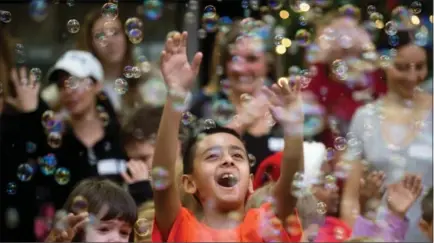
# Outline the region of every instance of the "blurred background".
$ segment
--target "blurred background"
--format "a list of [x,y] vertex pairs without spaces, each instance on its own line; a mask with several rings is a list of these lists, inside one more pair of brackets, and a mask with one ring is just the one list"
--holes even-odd
[[[409,8],[413,14],[411,18],[413,24],[424,26],[428,32],[427,47],[432,47],[433,0],[322,0],[311,1],[291,0],[172,0],[168,1],[158,0],[111,0],[118,5],[116,11],[124,21],[128,18],[137,17],[143,21],[141,41],[135,41],[135,52],[137,56],[144,55],[149,61],[157,61],[168,31],[177,30],[188,30],[190,34],[189,42],[190,54],[199,50],[204,53],[205,62],[202,66],[201,74],[199,79],[202,86],[212,78],[208,76],[209,63],[215,40],[216,25],[221,25],[233,19],[251,16],[258,19],[274,22],[274,40],[280,42],[284,39],[283,45],[277,45],[275,51],[277,55],[277,76],[286,75],[288,67],[295,65],[303,65],[305,52],[297,45],[292,45],[297,30],[302,29],[312,32],[315,21],[330,10],[347,7],[346,12],[359,11],[360,18],[368,24],[374,24],[378,30],[382,29],[388,20],[393,9],[400,4]],[[28,66],[40,68],[45,74],[48,69],[63,52],[74,47],[78,33],[69,33],[67,23],[71,20],[77,20],[80,24],[88,11],[100,8],[105,11],[103,5],[110,1],[94,0],[0,0],[1,17],[16,43],[21,45],[25,52],[25,62]],[[208,6],[213,6],[219,18],[207,19],[204,15],[204,9]],[[294,12],[294,5],[308,3]],[[372,16],[373,12],[378,13],[382,16]],[[314,2],[311,7],[308,2]],[[357,8],[353,10],[350,4]],[[432,63],[432,55],[429,62]]]

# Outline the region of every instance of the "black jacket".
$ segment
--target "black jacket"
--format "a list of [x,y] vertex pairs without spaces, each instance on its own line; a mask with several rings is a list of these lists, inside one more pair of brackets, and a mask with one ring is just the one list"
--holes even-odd
[[[0,118],[0,156],[2,196],[1,201],[2,219],[7,208],[16,208],[20,219],[19,227],[14,230],[6,230],[7,226],[2,220],[1,241],[34,241],[33,230],[34,218],[38,216],[41,205],[50,202],[58,209],[62,207],[73,188],[81,180],[92,177],[107,178],[119,183],[124,183],[119,173],[124,167],[127,160],[126,154],[119,139],[120,126],[113,108],[108,99],[104,95],[98,97],[98,105],[103,107],[110,119],[105,129],[104,137],[91,148],[87,149],[77,138],[70,127],[66,126],[62,138],[62,145],[55,150],[47,144],[47,135],[41,121],[42,114],[50,108],[41,99],[36,111],[29,113],[3,113]],[[138,204],[152,197],[152,192],[148,181],[130,186],[131,193]],[[69,173],[70,177],[68,183],[61,185],[56,180],[56,174],[46,174],[55,171],[39,166],[44,159],[56,164],[55,168],[65,168]],[[21,182],[17,176],[17,167],[24,163],[29,163],[33,165],[34,172],[30,180]]]

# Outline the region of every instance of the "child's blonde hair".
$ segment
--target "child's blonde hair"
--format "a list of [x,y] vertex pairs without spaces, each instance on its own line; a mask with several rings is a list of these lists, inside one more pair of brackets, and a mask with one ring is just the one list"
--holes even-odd
[[141,232],[139,233],[136,228],[137,226],[138,228],[137,222],[134,229],[134,242],[151,242],[152,240],[152,232],[153,222],[155,215],[155,208],[154,203],[152,200],[142,204],[138,209],[138,219],[142,221],[141,226],[142,227],[147,227],[146,232]]

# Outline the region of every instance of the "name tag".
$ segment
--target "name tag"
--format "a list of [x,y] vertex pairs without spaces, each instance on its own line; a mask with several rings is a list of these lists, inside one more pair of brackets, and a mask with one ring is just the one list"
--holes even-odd
[[112,175],[119,174],[126,171],[126,164],[125,160],[113,159],[107,159],[105,160],[101,160],[97,162],[97,170],[99,175]]
[[414,144],[409,147],[408,153],[411,157],[419,159],[428,159],[432,158],[432,147],[428,146],[430,145]]
[[369,101],[373,99],[372,95],[372,91],[369,89],[365,89],[367,90],[358,91],[354,91],[352,94],[353,99],[356,101]]
[[278,152],[283,150],[284,146],[284,139],[282,138],[278,138],[272,137],[268,139],[268,149],[273,152]]

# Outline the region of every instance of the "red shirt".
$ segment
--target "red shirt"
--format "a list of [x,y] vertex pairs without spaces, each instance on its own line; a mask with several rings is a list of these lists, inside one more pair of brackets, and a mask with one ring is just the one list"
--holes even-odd
[[[252,209],[248,210],[242,222],[234,228],[228,229],[215,229],[211,228],[197,220],[193,213],[186,208],[182,207],[170,231],[167,242],[299,242],[302,235],[302,229],[301,224],[297,216],[293,216],[294,222],[288,222],[288,229],[284,229],[280,222],[272,212],[270,203],[265,203],[259,208]],[[152,234],[152,242],[162,242],[161,234],[154,220],[154,224]]]
[[[344,126],[348,126],[354,113],[357,109],[368,101],[377,99],[381,95],[385,93],[387,89],[386,83],[382,78],[382,72],[380,70],[367,74],[367,80],[366,84],[350,87],[346,84],[332,79],[329,74],[328,66],[324,64],[315,64],[317,71],[317,75],[312,78],[310,84],[303,90],[312,92],[319,103],[324,106],[326,112],[326,116],[335,116]],[[325,130],[321,137],[321,141],[328,147],[333,147],[333,142],[334,138],[329,128]],[[343,137],[345,134],[341,134]]]

